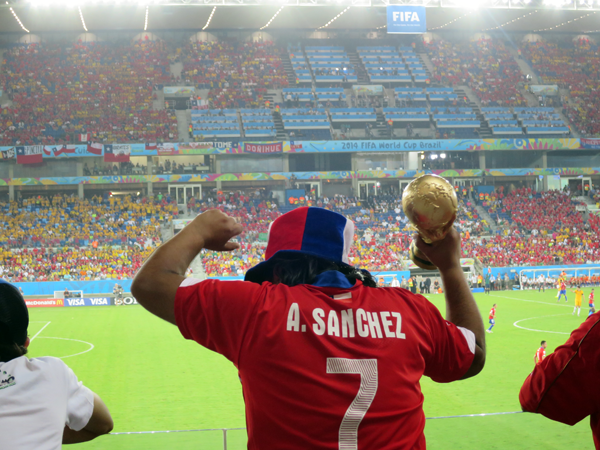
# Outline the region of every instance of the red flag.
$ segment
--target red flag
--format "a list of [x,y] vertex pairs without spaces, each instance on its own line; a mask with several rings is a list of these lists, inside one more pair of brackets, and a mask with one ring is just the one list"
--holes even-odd
[[76,146],[74,145],[62,145],[62,147],[57,147],[53,148],[54,156],[57,157],[64,153],[67,154],[74,154],[76,151]]
[[157,143],[146,143],[145,146],[145,150],[156,150],[157,148]]
[[104,162],[126,162],[130,161],[131,146],[127,144],[111,144],[107,145],[104,145]]
[[43,146],[39,145],[40,146],[20,146],[16,147],[17,157],[17,164],[38,164],[43,162]]
[[91,136],[87,133],[86,133],[78,135],[80,136],[80,142],[87,142]]
[[103,148],[102,144],[96,143],[91,143],[89,140],[87,143],[87,152],[98,156],[102,155],[102,148]]

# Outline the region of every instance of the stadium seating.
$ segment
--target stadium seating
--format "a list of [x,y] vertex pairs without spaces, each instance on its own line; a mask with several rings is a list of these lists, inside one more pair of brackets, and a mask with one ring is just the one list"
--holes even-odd
[[330,46],[308,46],[304,48],[306,56],[317,84],[324,83],[348,83],[357,82],[357,78],[355,70],[348,57],[343,47]]
[[443,85],[468,85],[478,96],[483,106],[526,106],[527,103],[517,86],[523,81],[524,76],[515,60],[501,41],[497,39],[481,39],[477,41],[452,43],[444,40],[437,40],[425,44],[428,53],[435,70],[433,74],[433,80]]
[[303,53],[301,45],[288,44],[288,53],[296,79],[297,84],[312,83],[313,80],[308,63]]
[[413,79],[405,63],[395,47],[357,47],[357,52],[366,70],[371,82],[376,83],[411,83]]
[[325,109],[299,108],[286,108],[280,110],[281,118],[285,129],[292,137],[305,136],[313,136],[322,139],[331,139],[331,126],[328,115]]
[[281,50],[270,42],[263,43],[241,42],[191,42],[183,49],[183,65],[182,78],[189,80],[200,89],[209,89],[208,98],[211,108],[216,109],[247,108],[260,107],[264,106],[263,95],[270,89],[279,89],[287,86],[288,82],[281,58]]
[[240,115],[244,131],[245,137],[276,137],[276,132],[273,117],[269,109],[240,109]]
[[40,196],[13,202],[0,204],[0,269],[2,277],[17,281],[91,280],[100,279],[128,279],[132,277],[152,250],[160,243],[160,224],[178,215],[177,209],[168,196],[150,201],[144,198],[120,197],[94,197],[90,200],[79,199],[75,196],[56,195],[49,197]]
[[193,136],[201,139],[205,137],[216,138],[222,138],[241,137],[241,131],[236,109],[211,110],[201,109],[193,109],[191,112],[193,132]]
[[14,45],[4,53],[4,63],[0,69],[0,83],[13,103],[11,107],[0,108],[0,145],[31,144],[53,144],[94,141],[99,142],[153,142],[168,141],[177,136],[177,123],[174,114],[170,111],[153,109],[153,88],[170,80],[166,44],[150,41],[139,41],[129,46],[124,46],[106,43],[80,42],[67,47],[56,44],[44,44]]

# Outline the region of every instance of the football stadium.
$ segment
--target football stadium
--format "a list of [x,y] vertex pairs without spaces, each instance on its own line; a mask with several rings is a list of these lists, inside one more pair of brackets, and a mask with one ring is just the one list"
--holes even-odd
[[406,186],[424,173],[445,177],[458,201],[454,227],[461,237],[460,264],[484,322],[487,351],[485,367],[476,377],[445,385],[423,377],[426,446],[433,449],[595,449],[588,418],[571,427],[522,410],[518,392],[536,364],[542,340],[549,356],[594,312],[593,291],[600,286],[600,89],[600,0],[7,0],[0,7],[0,278],[21,289],[29,311],[29,358],[49,356],[62,359],[86,386],[103,398],[115,422],[111,433],[74,448],[124,450],[235,450],[248,448],[247,421],[241,379],[235,366],[223,356],[184,338],[178,328],[148,313],[131,293],[133,279],[154,250],[177,235],[202,212],[218,208],[243,226],[243,232],[233,239],[240,247],[230,252],[201,251],[185,274],[197,279],[243,280],[247,271],[263,261],[271,223],[284,214],[306,206],[332,210],[353,221],[355,230],[347,264],[370,271],[379,287],[392,287],[423,295],[446,316],[445,288],[439,272],[416,264],[411,249],[415,228],[401,201]]

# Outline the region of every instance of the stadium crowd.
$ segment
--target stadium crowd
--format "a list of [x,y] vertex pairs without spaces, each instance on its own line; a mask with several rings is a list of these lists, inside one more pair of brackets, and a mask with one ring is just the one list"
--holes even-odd
[[158,142],[171,140],[177,136],[177,122],[173,111],[153,109],[154,86],[170,81],[170,76],[166,44],[156,41],[139,41],[126,46],[104,43],[77,43],[69,46],[57,44],[34,44],[14,46],[4,53],[4,62],[0,67],[0,84],[13,104],[0,109],[0,145],[29,145],[38,144],[49,145],[79,142]]
[[40,281],[100,279],[130,279],[140,267],[144,259],[160,242],[160,225],[178,215],[177,206],[161,195],[151,199],[128,196],[95,196],[89,200],[67,195],[58,194],[53,196],[39,196],[8,203],[0,203],[0,275],[14,281]]
[[468,85],[479,98],[483,106],[527,106],[527,102],[519,90],[519,84],[523,82],[524,76],[515,60],[501,40],[494,39],[480,39],[476,41],[455,43],[444,40],[435,40],[424,44],[434,67],[433,80],[443,85]]
[[563,104],[563,110],[569,119],[578,129],[583,136],[596,135],[600,133],[600,110],[597,103],[600,98],[600,57],[598,53],[598,46],[587,39],[580,38],[573,41],[563,41],[556,43],[543,41],[526,43],[522,47],[523,57],[529,61],[539,77],[541,83],[550,85],[555,84],[561,88],[568,89],[570,98]]
[[200,89],[209,89],[208,98],[210,109],[255,108],[264,106],[263,95],[270,89],[279,89],[289,86],[281,58],[282,51],[271,42],[262,43],[242,42],[191,42],[185,46],[182,52],[183,67],[182,76],[186,83],[195,85]]
[[[58,195],[47,197],[36,197],[0,205],[0,264],[3,268],[3,274],[14,280],[42,280],[128,278],[138,269],[143,259],[161,240],[161,225],[178,216],[177,207],[168,195],[159,194],[154,198],[105,196],[82,200],[74,196]],[[576,264],[600,261],[600,244],[596,238],[600,230],[600,218],[592,214],[586,222],[569,196],[562,192],[535,193],[529,188],[518,188],[505,195],[503,188],[484,196],[481,205],[489,209],[491,217],[506,217],[494,235],[490,225],[479,215],[472,193],[465,189],[459,192],[459,210],[455,224],[463,236],[463,257],[476,257],[485,265],[501,267],[517,265]],[[350,263],[372,271],[401,270],[407,257],[413,233],[397,195],[384,195],[363,200],[341,195],[317,198],[308,196],[294,205],[280,206],[273,197],[261,190],[254,192],[211,193],[204,199],[189,198],[187,207],[192,215],[214,208],[222,210],[244,224],[244,232],[237,238],[242,248],[230,253],[203,252],[201,258],[208,276],[241,275],[261,260],[269,224],[282,213],[301,205],[322,207],[340,212],[354,221],[356,228],[355,240],[350,255]]]

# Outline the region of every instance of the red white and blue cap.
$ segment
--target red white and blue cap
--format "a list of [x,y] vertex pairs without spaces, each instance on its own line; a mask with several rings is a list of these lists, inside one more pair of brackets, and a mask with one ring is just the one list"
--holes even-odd
[[313,207],[300,207],[282,215],[272,222],[269,228],[267,247],[265,253],[265,261],[248,270],[245,276],[245,281],[261,282],[270,278],[274,258],[279,255],[299,253],[313,256],[341,264],[349,265],[348,255],[353,241],[354,231],[354,223],[341,214],[321,208]]

